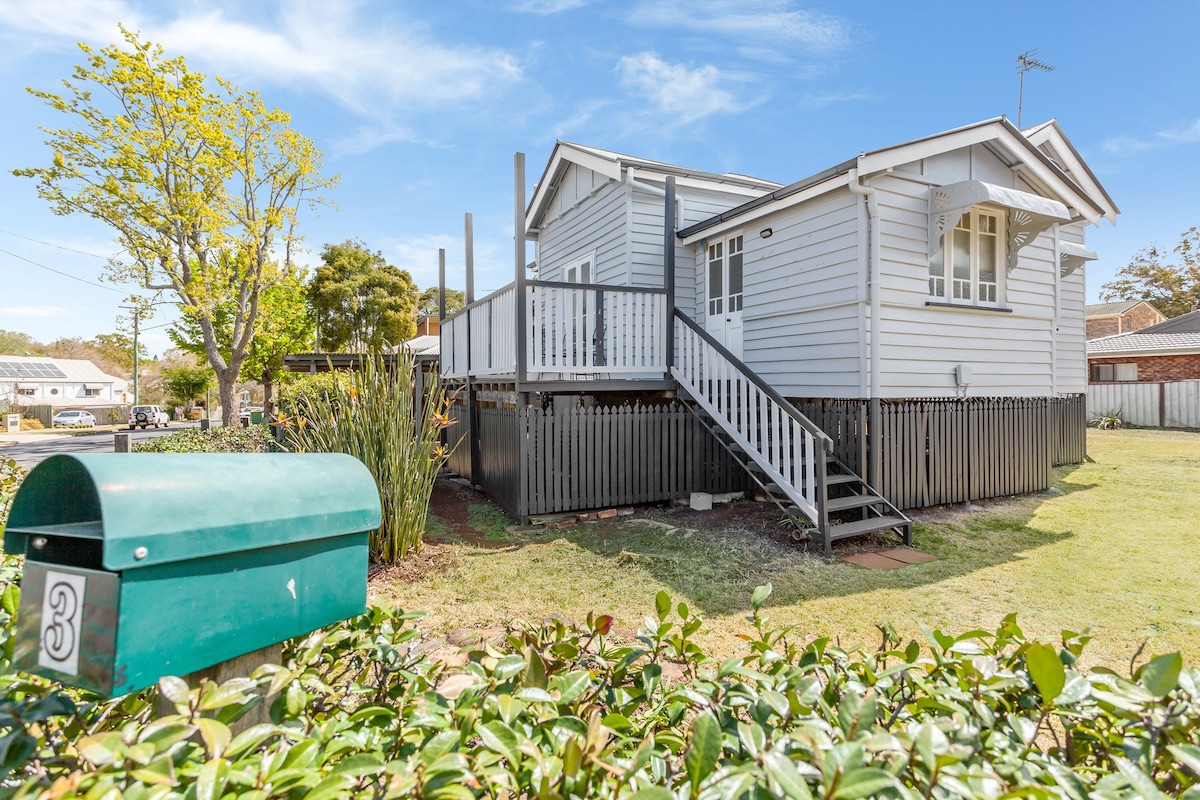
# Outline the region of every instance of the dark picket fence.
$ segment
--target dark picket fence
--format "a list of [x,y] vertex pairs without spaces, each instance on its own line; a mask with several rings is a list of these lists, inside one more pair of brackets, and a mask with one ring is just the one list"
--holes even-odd
[[[694,491],[721,492],[746,490],[750,481],[744,470],[689,410],[677,404],[643,406],[595,406],[551,410],[482,406],[478,409],[480,474],[472,478],[469,442],[464,439],[449,458],[448,469],[473,480],[516,517],[523,505],[526,515],[592,509],[668,500],[687,496]],[[460,402],[450,408],[456,438],[467,430],[466,406]],[[521,497],[522,452],[527,473],[524,503]]]
[[[1081,462],[1085,458],[1086,413],[1083,395],[1060,398],[990,398],[891,400],[881,403],[882,477],[878,489],[901,509],[964,501],[1041,490],[1050,484],[1052,466]],[[795,400],[796,407],[833,438],[835,455],[859,474],[866,473],[867,440],[861,433],[868,430],[868,402],[861,400],[823,400]]]

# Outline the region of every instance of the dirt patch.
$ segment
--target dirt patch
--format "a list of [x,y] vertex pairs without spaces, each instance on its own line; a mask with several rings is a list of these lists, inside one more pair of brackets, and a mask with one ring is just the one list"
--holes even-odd
[[425,541],[420,551],[416,553],[411,553],[396,565],[371,564],[368,576],[368,586],[371,591],[399,583],[415,583],[425,580],[432,574],[445,572],[452,568],[457,561],[453,546],[441,543]]

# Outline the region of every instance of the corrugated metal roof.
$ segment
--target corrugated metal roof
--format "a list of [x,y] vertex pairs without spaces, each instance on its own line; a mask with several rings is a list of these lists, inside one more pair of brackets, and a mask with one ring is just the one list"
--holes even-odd
[[1090,304],[1085,306],[1085,316],[1087,317],[1122,314],[1142,303],[1146,300],[1134,300],[1132,301],[1124,301],[1096,304]]
[[559,140],[559,144],[570,146],[607,160],[616,162],[639,169],[644,169],[684,177],[696,178],[719,183],[732,183],[765,190],[781,186],[780,183],[742,174],[732,173],[721,174],[691,169],[665,162],[651,160],[583,144]]
[[422,335],[406,341],[404,346],[415,356],[438,356],[440,353],[440,336],[430,335]]
[[1142,332],[1136,332],[1095,339],[1087,341],[1087,352],[1089,356],[1101,355],[1110,353],[1119,354],[1147,351],[1162,351],[1175,350],[1188,352],[1200,350],[1200,332],[1150,334]]

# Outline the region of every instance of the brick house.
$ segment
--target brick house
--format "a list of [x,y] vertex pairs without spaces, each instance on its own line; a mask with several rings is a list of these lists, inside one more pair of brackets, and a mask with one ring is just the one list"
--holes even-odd
[[1166,317],[1146,301],[1141,300],[1086,305],[1085,309],[1086,337],[1089,340],[1138,331],[1165,321]]
[[1090,383],[1116,382],[1156,382],[1200,379],[1200,311],[1195,311],[1134,332],[1088,341],[1087,350]]

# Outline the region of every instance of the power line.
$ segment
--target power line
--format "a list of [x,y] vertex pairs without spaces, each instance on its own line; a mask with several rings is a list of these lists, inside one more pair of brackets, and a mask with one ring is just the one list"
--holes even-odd
[[50,267],[25,257],[2,248],[0,248],[0,252],[21,260],[35,266],[60,275],[77,281],[120,294],[126,294],[125,291],[84,279],[66,272]]
[[85,255],[103,260],[108,261],[110,257],[46,241],[9,231],[0,229],[0,233],[3,233],[12,236],[66,251]]

